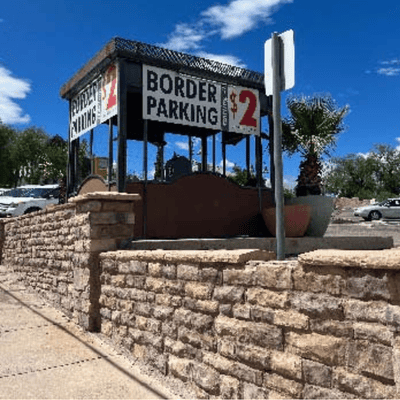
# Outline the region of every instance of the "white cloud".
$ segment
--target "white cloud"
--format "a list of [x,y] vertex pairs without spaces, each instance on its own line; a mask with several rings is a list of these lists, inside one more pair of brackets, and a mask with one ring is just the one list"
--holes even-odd
[[379,68],[377,71],[378,74],[389,76],[395,76],[399,75],[400,71],[400,68],[388,67],[386,68]]
[[200,57],[217,61],[226,64],[237,66],[243,68],[247,67],[246,66],[238,57],[231,55],[219,55],[206,52],[202,51],[196,53],[196,55]]
[[188,142],[175,142],[175,145],[179,148],[183,150],[189,150],[189,146]]
[[[227,159],[226,162],[226,167],[227,169],[234,168],[232,167],[236,164],[232,162]],[[223,161],[221,160],[219,164],[217,165],[222,168],[223,166]]]
[[[231,39],[240,36],[249,31],[255,29],[260,22],[268,23],[272,23],[271,15],[276,12],[281,5],[292,3],[294,0],[233,0],[224,5],[218,4],[210,7],[202,12],[197,20],[192,23],[179,23],[175,26],[175,30],[170,34],[167,42],[159,45],[166,48],[178,51],[199,50],[203,47],[202,42],[209,37],[217,35],[224,39]],[[228,55],[220,56],[214,54],[204,53],[206,58],[211,58],[226,63],[239,66],[244,65],[237,57]],[[197,54],[202,57],[201,52]]]
[[26,81],[12,76],[10,71],[5,68],[0,66],[0,118],[3,123],[8,124],[19,124],[28,123],[30,120],[30,116],[26,114],[22,116],[23,110],[13,99],[24,99],[31,90],[31,85]]
[[186,51],[192,49],[199,49],[201,41],[204,40],[207,35],[205,31],[201,28],[201,24],[194,24],[191,26],[186,23],[180,23],[175,26],[175,31],[170,35],[169,39],[166,43],[161,45],[166,48],[178,51]]
[[205,21],[216,28],[223,39],[228,39],[236,37],[255,28],[259,22],[272,23],[270,16],[277,11],[278,7],[286,3],[290,3],[294,0],[233,0],[227,5],[216,5],[209,8],[202,13]]
[[385,65],[400,65],[400,59],[391,59],[393,60],[379,62],[382,64]]

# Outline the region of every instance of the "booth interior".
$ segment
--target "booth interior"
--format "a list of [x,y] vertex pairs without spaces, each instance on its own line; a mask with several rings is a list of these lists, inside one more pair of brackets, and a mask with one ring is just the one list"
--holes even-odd
[[[109,190],[140,194],[141,200],[135,207],[135,225],[134,238],[162,239],[195,238],[222,238],[240,236],[270,236],[261,214],[262,207],[273,206],[273,192],[264,186],[262,176],[262,140],[268,136],[261,133],[256,134],[240,133],[213,127],[206,120],[206,112],[197,114],[197,122],[191,124],[183,111],[185,121],[171,121],[166,117],[164,121],[143,118],[144,96],[144,64],[167,69],[173,73],[226,86],[233,85],[249,88],[258,94],[259,110],[257,125],[261,123],[261,117],[268,115],[271,109],[271,99],[264,94],[263,74],[209,60],[115,37],[61,88],[61,96],[70,101],[70,121],[74,118],[71,103],[80,100],[87,87],[94,81],[100,81],[98,97],[94,89],[94,101],[106,94],[106,81],[101,78],[111,66],[116,66],[116,113],[99,123],[109,124],[109,159],[108,176],[112,177],[113,147],[117,142],[117,182],[105,181],[100,177],[90,176],[80,183],[78,158],[79,138],[83,131],[90,133],[90,154],[91,158],[96,124],[88,122],[82,132],[76,132],[77,125],[70,122],[69,137],[70,141],[69,164],[67,183],[68,196],[102,190]],[[250,151],[252,139],[254,143],[256,179],[251,187],[239,186],[228,179],[226,167],[226,146],[234,146],[242,141],[246,142],[245,155],[247,176],[250,177],[251,156]],[[136,182],[127,182],[126,177],[127,140],[143,143],[143,179]],[[164,155],[166,133],[187,136],[190,157],[176,156],[165,162]],[[157,146],[159,169],[157,179],[148,180],[148,143]],[[201,166],[193,172],[192,138],[198,138],[201,143]],[[216,151],[222,151],[222,171],[216,167]],[[221,134],[220,149],[216,148],[216,134]],[[113,130],[116,126],[118,134],[115,140]],[[213,163],[208,162],[210,153]]]

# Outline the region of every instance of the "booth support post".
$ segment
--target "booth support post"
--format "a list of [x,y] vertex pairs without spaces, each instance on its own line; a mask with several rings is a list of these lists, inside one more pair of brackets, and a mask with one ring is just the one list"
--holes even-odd
[[93,166],[94,161],[93,156],[93,129],[91,129],[90,132],[90,174],[93,174],[94,170],[94,164]]
[[126,78],[125,63],[122,59],[118,59],[118,93],[117,97],[118,111],[118,139],[117,170],[117,188],[118,192],[126,192],[126,179],[127,135],[127,99]]
[[250,178],[250,137],[248,134],[245,139],[246,139],[246,175],[248,181]]
[[202,152],[202,172],[206,172],[207,170],[207,136],[202,136],[201,140]]
[[145,119],[143,125],[143,171],[144,175],[143,198],[143,233],[145,239],[147,236],[147,187],[148,153],[148,120]]
[[216,134],[214,133],[212,137],[212,144],[213,148],[212,159],[212,169],[213,173],[215,173],[216,167]]
[[222,153],[223,175],[225,178],[226,174],[226,144],[224,140],[224,135],[222,135]]
[[113,164],[113,124],[112,119],[111,117],[108,121],[109,127],[109,152],[108,171],[108,191],[111,191],[112,172]]

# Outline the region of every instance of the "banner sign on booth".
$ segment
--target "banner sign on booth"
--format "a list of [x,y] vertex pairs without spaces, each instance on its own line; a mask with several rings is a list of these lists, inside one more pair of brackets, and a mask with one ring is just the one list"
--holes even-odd
[[110,118],[117,115],[117,75],[117,65],[113,64],[108,67],[108,68],[105,74],[103,75],[101,91],[101,110],[100,123],[106,122]]
[[213,81],[206,80],[151,66],[143,65],[143,119],[192,126],[221,131],[226,131],[247,134],[259,134],[260,130],[259,122],[260,116],[259,94],[257,90],[240,87],[230,86]]
[[70,142],[97,126],[100,122],[100,85],[101,79],[98,78],[89,84],[76,96],[70,101],[70,122],[69,126],[70,130]]

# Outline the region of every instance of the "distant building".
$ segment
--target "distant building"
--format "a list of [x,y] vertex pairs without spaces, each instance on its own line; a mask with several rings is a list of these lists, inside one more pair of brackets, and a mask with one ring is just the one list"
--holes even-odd
[[191,174],[192,172],[191,164],[189,159],[183,156],[178,155],[174,153],[173,157],[165,163],[166,181],[171,181],[183,176]]

